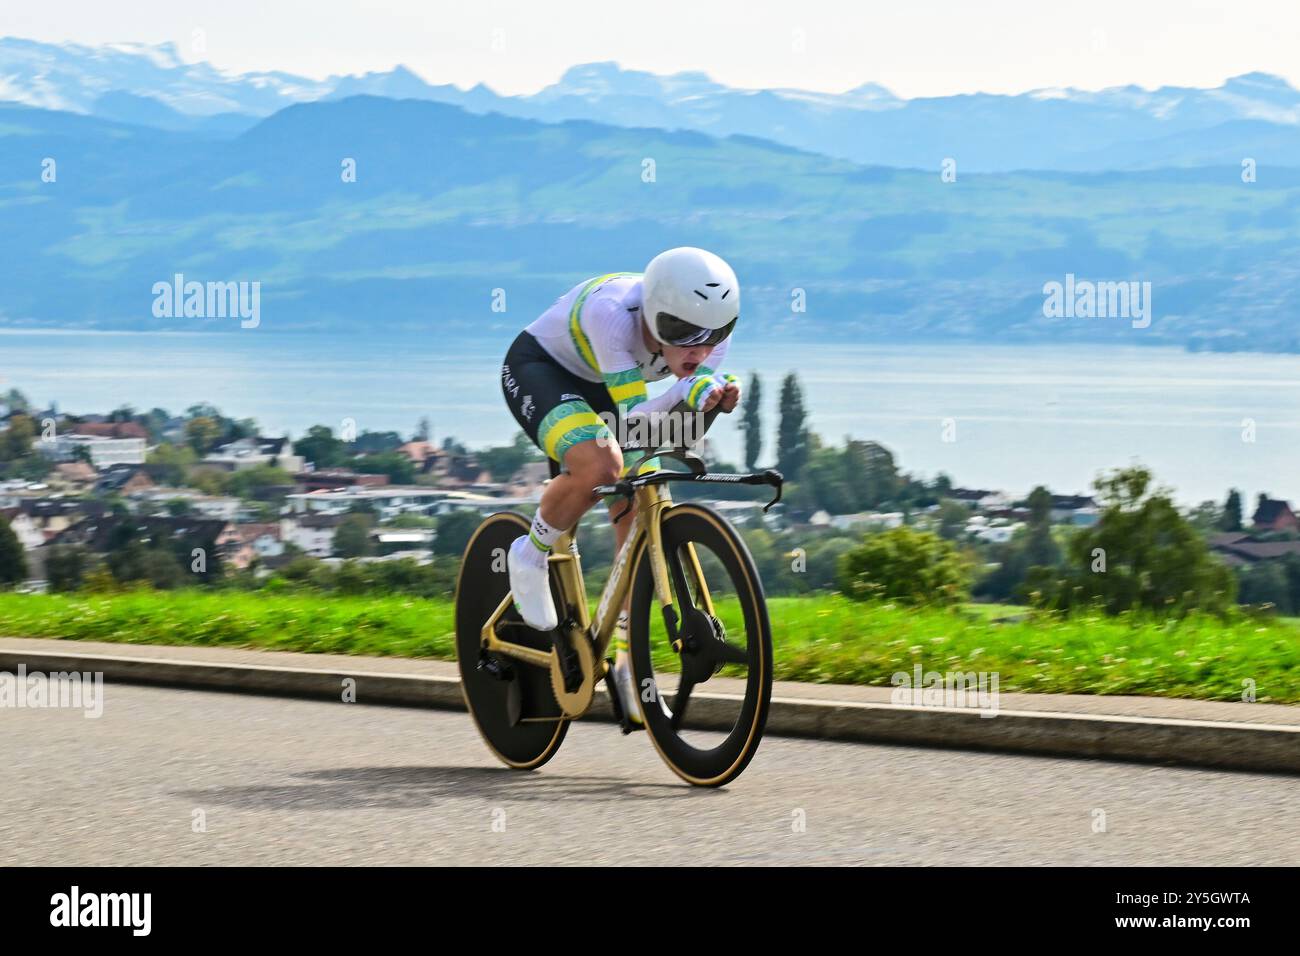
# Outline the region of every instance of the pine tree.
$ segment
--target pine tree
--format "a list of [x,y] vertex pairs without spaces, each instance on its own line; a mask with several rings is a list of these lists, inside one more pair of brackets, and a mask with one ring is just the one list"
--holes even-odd
[[746,470],[752,471],[756,469],[762,446],[761,405],[762,394],[760,377],[757,372],[753,372],[749,389],[743,400],[744,404],[741,426],[744,437]]
[[1220,524],[1220,529],[1227,532],[1242,531],[1242,505],[1240,491],[1231,488],[1227,498]]
[[791,372],[783,381],[780,399],[780,416],[777,447],[778,468],[787,480],[796,481],[809,456],[809,439],[802,393],[795,374]]
[[27,573],[27,566],[23,547],[6,519],[0,518],[0,585],[14,584],[25,580]]

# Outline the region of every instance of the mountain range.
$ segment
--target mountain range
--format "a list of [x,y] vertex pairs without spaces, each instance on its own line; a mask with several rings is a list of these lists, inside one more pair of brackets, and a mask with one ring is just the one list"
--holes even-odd
[[579,118],[616,126],[693,130],[717,136],[748,135],[863,164],[932,169],[951,157],[963,172],[990,172],[1026,169],[1076,171],[1128,170],[1238,163],[1247,156],[1266,166],[1300,164],[1300,93],[1279,77],[1257,72],[1238,76],[1213,89],[1126,86],[1098,91],[1039,89],[1016,95],[973,94],[905,99],[872,82],[838,94],[789,89],[749,90],[727,87],[696,71],[663,76],[600,62],[573,66],[558,82],[530,95],[506,97],[481,84],[468,89],[427,82],[409,68],[316,80],[281,72],[228,74],[203,61],[187,62],[173,44],[59,45],[14,38],[0,38],[0,100],[162,128],[231,135],[291,104],[363,95],[448,103],[476,113],[492,112],[551,123]]
[[[1300,170],[1258,158],[1257,178],[1246,182],[1239,157],[1187,168],[973,172],[959,159],[955,181],[932,163],[919,168],[870,164],[747,134],[574,119],[525,117],[412,95],[424,81],[403,71],[315,83],[283,74],[231,77],[158,48],[96,50],[0,40],[0,158],[0,255],[9,266],[0,289],[0,328],[237,329],[237,321],[155,315],[153,288],[179,274],[195,282],[260,282],[261,329],[432,336],[439,348],[524,325],[576,281],[602,272],[638,269],[662,248],[689,243],[715,249],[732,261],[744,281],[748,335],[845,341],[1118,342],[1216,349],[1300,352],[1294,302],[1300,287]],[[640,97],[691,113],[696,95],[736,96],[695,73],[666,77],[584,66],[528,101],[532,108]],[[1268,77],[1238,83],[1255,92],[1210,97],[1197,115],[1216,121],[1220,145],[1267,134],[1284,143],[1293,96]],[[1151,282],[1151,323],[1044,315],[1045,285],[1079,280]],[[1129,116],[1163,111],[1171,116],[1160,143],[1210,143],[1190,122],[1192,106],[1158,108],[1134,95]],[[856,91],[859,114],[901,115],[912,108],[875,87]],[[1098,150],[1104,124],[1075,138]],[[44,105],[15,102],[23,91],[40,90]],[[1118,110],[1119,93],[1090,108]],[[791,92],[773,91],[770,97],[807,105]],[[850,110],[845,99],[823,111]]]

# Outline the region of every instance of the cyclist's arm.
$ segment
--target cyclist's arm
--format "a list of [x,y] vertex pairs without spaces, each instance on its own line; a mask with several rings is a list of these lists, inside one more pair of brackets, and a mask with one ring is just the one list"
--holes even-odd
[[700,409],[712,390],[724,386],[729,378],[716,372],[727,352],[728,339],[718,344],[695,374],[678,380],[667,391],[653,398],[648,397],[645,380],[630,349],[625,344],[629,336],[639,334],[638,317],[629,313],[616,301],[592,300],[584,316],[591,339],[592,349],[609,393],[623,415],[647,415],[671,410],[684,401],[694,409]]
[[[679,379],[663,393],[653,398],[645,398],[645,385],[640,373],[634,366],[632,371],[636,376],[640,386],[641,397],[632,405],[623,402],[623,414],[648,415],[673,410],[683,402],[693,409],[699,410],[712,392],[723,387],[735,378],[702,365],[696,374]],[[618,393],[611,387],[611,393],[618,402]]]

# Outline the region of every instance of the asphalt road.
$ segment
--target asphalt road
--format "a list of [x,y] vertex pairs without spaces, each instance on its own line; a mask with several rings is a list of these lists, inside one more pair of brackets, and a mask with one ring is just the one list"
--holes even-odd
[[[1290,777],[1042,758],[767,738],[744,776],[724,790],[698,790],[684,785],[662,764],[643,734],[624,738],[609,724],[577,724],[549,765],[532,774],[506,770],[489,755],[467,714],[117,685],[109,685],[102,717],[90,720],[73,710],[0,709],[0,864],[134,865],[407,864],[1049,864],[1188,865],[1300,863],[1299,784]],[[199,810],[206,831],[193,831]]]

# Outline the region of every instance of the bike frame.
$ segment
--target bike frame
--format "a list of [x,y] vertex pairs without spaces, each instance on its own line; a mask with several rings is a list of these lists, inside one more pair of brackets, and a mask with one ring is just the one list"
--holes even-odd
[[[603,677],[606,669],[605,654],[613,635],[617,620],[630,592],[636,556],[643,545],[647,548],[657,597],[676,648],[676,622],[681,618],[674,610],[674,599],[662,537],[661,514],[674,503],[665,484],[648,484],[636,488],[629,533],[617,556],[593,618],[590,612],[576,539],[574,532],[565,532],[558,539],[549,560],[560,591],[564,613],[559,626],[585,634],[595,650],[596,679]],[[541,667],[550,667],[552,653],[505,640],[497,635],[497,625],[513,604],[512,594],[508,592],[481,630],[482,647],[487,651]],[[698,598],[707,614],[714,614],[713,604],[693,544],[684,545],[684,569],[693,580]]]

